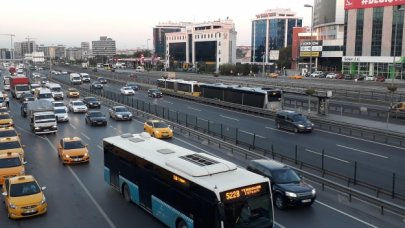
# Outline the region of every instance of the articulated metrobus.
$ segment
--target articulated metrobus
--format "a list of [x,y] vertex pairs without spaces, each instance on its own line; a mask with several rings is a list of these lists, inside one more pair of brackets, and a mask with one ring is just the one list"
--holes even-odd
[[104,155],[104,178],[106,182],[120,192],[126,201],[135,203],[145,209],[162,222],[169,227],[178,228],[190,228],[249,227],[273,227],[273,207],[269,179],[238,167],[232,163],[205,153],[198,153],[162,140],[150,137],[146,132],[139,134],[124,134],[103,139]]
[[278,89],[268,88],[261,88],[243,87],[239,85],[228,85],[220,83],[211,84],[207,83],[200,84],[201,96],[207,98],[213,99],[217,99],[222,101],[244,105],[260,108],[271,110],[278,110],[282,108],[282,90]]
[[200,96],[200,92],[199,83],[196,81],[188,81],[180,79],[158,79],[157,82],[157,86],[163,90],[166,90],[175,92],[192,96]]

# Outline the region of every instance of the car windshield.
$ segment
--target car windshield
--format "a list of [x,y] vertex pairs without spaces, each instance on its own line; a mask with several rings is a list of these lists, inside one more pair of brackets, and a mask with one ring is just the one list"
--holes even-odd
[[99,81],[106,80],[103,78],[98,78]]
[[66,110],[62,108],[63,109],[55,109],[54,112],[58,114],[65,113],[66,113]]
[[0,168],[9,168],[14,167],[21,166],[21,163],[22,164],[20,159],[18,158],[20,157],[13,157],[9,158],[4,158],[0,159]]
[[67,91],[72,92],[79,92],[75,89],[70,89]]
[[103,117],[103,114],[100,112],[91,112],[89,115],[92,117]]
[[303,122],[307,121],[306,117],[301,114],[295,114],[297,115],[292,115],[291,117],[293,121],[305,121]]
[[0,138],[7,137],[13,137],[17,136],[17,132],[14,130],[6,130],[4,131],[0,131]]
[[15,88],[17,91],[29,91],[30,90],[28,85],[16,85]]
[[82,102],[73,102],[73,106],[84,106],[84,103]]
[[159,90],[155,89],[149,91],[152,93],[156,93],[161,92]]
[[37,115],[35,119],[38,120],[53,119],[55,119],[55,116],[51,114],[46,114],[48,115]]
[[86,147],[82,144],[82,142],[81,141],[67,141],[69,142],[64,142],[64,149],[77,149]]
[[40,99],[48,98],[52,98],[52,94],[50,93],[46,93],[42,94],[39,94],[38,97]]
[[96,98],[88,97],[90,98],[86,98],[86,101],[90,102],[97,101]]
[[276,183],[280,184],[285,183],[300,182],[300,177],[291,169],[278,169],[280,170],[276,170],[272,171],[273,181]]
[[9,114],[0,114],[0,119],[10,119],[10,118]]
[[51,88],[51,91],[54,92],[60,92],[63,90],[59,87],[54,87],[56,88]]
[[124,107],[118,107],[114,110],[117,112],[128,112],[128,110]]
[[21,146],[19,142],[17,141],[13,141],[9,142],[1,142],[0,145],[0,150],[4,150],[11,149],[21,148]]
[[35,181],[31,181],[31,182],[20,183],[16,184],[12,184],[10,187],[10,196],[12,197],[16,197],[30,195],[36,194],[40,192],[40,188],[39,187]]
[[168,125],[166,123],[162,122],[156,122],[154,123],[153,124],[154,128],[168,128]]
[[54,105],[54,107],[63,107],[64,105],[64,103],[55,102]]

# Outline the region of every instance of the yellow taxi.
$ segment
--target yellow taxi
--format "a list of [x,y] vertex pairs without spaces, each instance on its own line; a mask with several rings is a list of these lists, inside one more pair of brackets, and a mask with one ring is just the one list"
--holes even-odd
[[170,127],[169,125],[168,125],[164,122],[160,120],[149,120],[144,123],[144,131],[148,132],[151,136],[158,138],[172,138],[173,136],[173,131]]
[[8,152],[5,154],[0,154],[0,185],[4,184],[5,179],[25,174],[25,169],[24,165],[26,164],[18,153],[14,153]]
[[21,143],[21,134],[16,131],[14,127],[0,127],[0,138],[5,138],[7,137],[20,139],[19,140]]
[[23,159],[24,157],[24,148],[23,150],[24,145],[22,145],[19,139],[20,138],[12,137],[7,137],[5,138],[0,138],[0,154],[7,154],[7,152],[18,153]]
[[9,113],[5,112],[1,112],[0,115],[0,127],[11,126],[13,126],[14,125],[13,120],[10,115]]
[[294,79],[298,80],[303,78],[303,76],[301,75],[289,75],[291,76],[287,76],[289,77],[287,78]]
[[19,176],[6,179],[3,185],[2,190],[7,211],[9,219],[15,219],[34,216],[43,214],[47,212],[47,204],[45,196],[43,192],[47,187],[40,187],[35,179],[32,175],[25,175],[23,176]]
[[82,141],[79,137],[69,137],[61,139],[57,147],[58,153],[59,158],[62,160],[63,164],[69,164],[80,163],[89,162],[90,158],[90,156],[87,148],[88,146],[89,145],[84,145]]
[[80,96],[80,95],[79,91],[75,88],[68,88],[66,95],[68,98],[79,98]]

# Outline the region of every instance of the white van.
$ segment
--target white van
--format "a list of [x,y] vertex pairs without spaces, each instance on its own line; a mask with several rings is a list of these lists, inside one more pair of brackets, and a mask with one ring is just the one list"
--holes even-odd
[[47,83],[46,86],[51,92],[52,93],[52,97],[56,100],[57,99],[64,99],[64,94],[62,90],[62,86],[61,88],[60,84],[54,83]]
[[80,73],[81,79],[83,83],[90,83],[90,77],[88,73]]
[[70,76],[70,80],[71,84],[82,84],[82,82],[80,74],[76,73],[71,73]]
[[46,88],[37,88],[34,95],[37,100],[47,100],[51,102],[55,101],[54,100],[53,96],[52,95],[52,91],[51,93],[50,89]]

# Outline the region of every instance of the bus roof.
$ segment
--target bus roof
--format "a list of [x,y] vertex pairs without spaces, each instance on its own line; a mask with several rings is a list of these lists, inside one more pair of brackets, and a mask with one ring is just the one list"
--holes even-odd
[[237,188],[243,186],[251,185],[268,181],[268,179],[264,177],[241,168],[232,163],[220,158],[204,153],[199,153],[162,140],[150,137],[146,132],[139,134],[127,134],[105,138],[103,140],[130,153],[142,158],[186,179],[217,193]]

